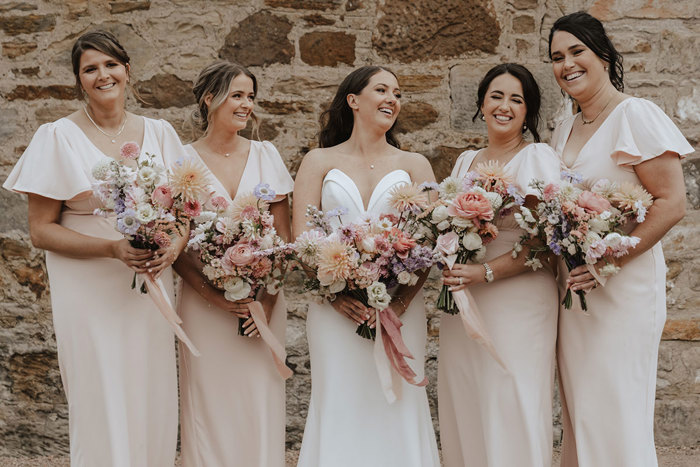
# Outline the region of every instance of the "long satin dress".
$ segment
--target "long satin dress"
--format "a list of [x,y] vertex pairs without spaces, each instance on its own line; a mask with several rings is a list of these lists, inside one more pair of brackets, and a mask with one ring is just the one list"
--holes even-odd
[[[558,293],[552,270],[540,269],[504,279],[469,287],[487,331],[508,371],[504,370],[484,347],[468,337],[459,316],[443,313],[441,317],[438,375],[438,404],[443,461],[446,467],[547,467],[551,465],[552,449],[552,402],[557,325]],[[520,187],[522,195],[537,194],[527,183],[536,178],[548,183],[559,181],[561,165],[556,154],[545,143],[529,144],[513,157],[504,168]],[[511,251],[523,232],[511,215],[496,222],[499,232],[497,238],[487,245],[485,262]],[[466,151],[457,160],[451,175],[462,176],[469,171],[478,151]]]
[[[238,335],[238,317],[211,305],[186,283],[184,283],[177,311],[183,320],[183,328],[202,354],[197,358],[180,345],[181,437],[181,452],[184,467],[283,467],[285,462],[285,382],[276,369],[270,351],[262,340]],[[236,195],[250,194],[258,183],[267,183],[277,194],[276,200],[286,202],[286,195],[293,190],[293,181],[275,147],[269,142],[251,141],[251,147]],[[279,341],[284,345],[286,324],[286,303],[281,290],[273,310],[269,326]],[[213,173],[208,172],[216,193],[231,202],[230,195]],[[191,156],[201,160],[196,151],[188,144],[187,149]]]
[[[176,364],[173,335],[166,321],[148,296],[130,288],[133,272],[119,260],[108,258],[78,259],[47,251],[46,261],[51,291],[51,303],[60,370],[69,410],[70,455],[72,466],[133,466],[172,467],[175,459],[177,434],[177,391]],[[89,236],[114,240],[124,238],[114,227],[114,219],[92,214],[101,204],[92,193],[92,168],[104,155],[72,120],[64,118],[41,126],[3,186],[19,193],[32,193],[64,202],[59,223],[64,227]],[[184,148],[172,127],[166,121],[144,118],[144,136],[142,152],[156,154],[161,162],[173,161],[185,156]],[[167,291],[172,295],[172,274],[169,268],[160,276]]]
[[[666,267],[660,242],[625,265],[617,275],[610,277],[604,287],[598,287],[587,294],[588,314],[581,312],[577,298],[571,310],[561,308],[559,321],[558,364],[562,387],[563,429],[562,467],[657,467],[653,430],[656,375],[659,343],[666,316],[665,274]],[[633,166],[670,151],[682,156],[693,151],[678,129],[659,107],[649,101],[638,98],[628,98],[616,107],[582,148],[570,169],[593,181],[604,178],[612,181],[640,183]],[[551,143],[557,153],[562,154],[576,115],[562,123],[556,130]],[[563,282],[568,276],[564,267],[561,276]]]
[[[355,334],[357,325],[337,312],[330,304],[309,303],[307,319],[307,334],[310,355],[312,385],[310,402],[298,465],[304,467],[439,467],[438,451],[425,388],[413,386],[401,380],[402,398],[389,405],[382,390],[373,355],[373,342]],[[344,223],[353,222],[368,215],[376,215],[392,211],[388,201],[390,188],[411,181],[408,173],[402,170],[395,170],[385,175],[375,188],[366,208],[354,181],[340,169],[331,169],[325,177],[322,188],[321,207],[325,211],[344,206],[350,212],[342,218]],[[422,378],[424,367],[427,331],[423,293],[418,292],[401,318],[403,339],[415,359],[408,364]],[[338,221],[334,220],[333,226],[338,227]]]

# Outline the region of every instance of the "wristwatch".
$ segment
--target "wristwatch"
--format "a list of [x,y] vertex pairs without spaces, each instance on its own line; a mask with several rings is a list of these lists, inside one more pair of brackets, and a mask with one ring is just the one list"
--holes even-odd
[[485,262],[481,265],[485,268],[485,273],[484,277],[486,282],[489,283],[493,281],[494,279],[493,271],[489,265],[489,264]]

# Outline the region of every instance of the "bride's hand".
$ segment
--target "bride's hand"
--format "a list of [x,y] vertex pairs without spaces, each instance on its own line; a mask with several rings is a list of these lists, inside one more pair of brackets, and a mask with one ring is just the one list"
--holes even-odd
[[464,289],[471,285],[485,282],[484,275],[484,268],[482,265],[472,264],[454,264],[452,271],[446,267],[442,270],[443,275],[442,280],[445,285],[449,286],[450,293]]
[[345,316],[359,325],[370,319],[370,312],[359,300],[343,295],[338,295],[334,301],[330,303],[336,311]]

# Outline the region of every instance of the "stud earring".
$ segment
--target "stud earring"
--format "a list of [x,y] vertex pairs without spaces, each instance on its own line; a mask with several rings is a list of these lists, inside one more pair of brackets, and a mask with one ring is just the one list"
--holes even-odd
[[482,114],[480,118],[482,121],[485,121],[485,116]]
[[523,131],[524,133],[527,129],[527,125],[525,124],[523,124]]

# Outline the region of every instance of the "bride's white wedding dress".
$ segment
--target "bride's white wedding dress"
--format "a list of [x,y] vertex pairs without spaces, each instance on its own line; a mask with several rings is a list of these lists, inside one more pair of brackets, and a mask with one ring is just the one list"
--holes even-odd
[[[381,387],[373,354],[373,342],[354,333],[357,325],[337,312],[330,304],[309,303],[307,320],[307,334],[311,363],[312,385],[311,398],[298,465],[306,467],[422,467],[440,466],[438,452],[425,387],[417,387],[402,381],[401,398],[392,404],[388,403]],[[332,169],[327,173],[322,186],[321,208],[325,211],[340,207],[348,208],[342,223],[354,222],[363,218],[393,211],[388,202],[391,187],[411,182],[409,174],[403,170],[395,170],[385,175],[376,186],[365,209],[359,190],[351,178],[339,169]],[[415,296],[407,310],[401,317],[403,339],[415,358],[409,364],[419,377],[423,377],[426,340],[426,325],[425,310],[422,291]],[[339,223],[337,218],[332,221],[333,227],[337,227]]]

